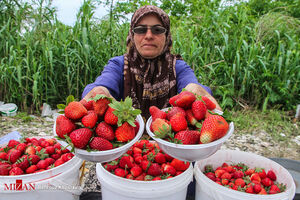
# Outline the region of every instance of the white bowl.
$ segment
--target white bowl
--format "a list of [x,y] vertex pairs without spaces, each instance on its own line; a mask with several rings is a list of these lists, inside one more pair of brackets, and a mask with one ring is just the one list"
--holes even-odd
[[[147,120],[146,127],[147,133],[156,141],[161,149],[166,153],[173,157],[184,161],[193,162],[199,160],[204,159],[210,156],[220,149],[221,145],[229,138],[234,131],[234,125],[232,121],[229,125],[229,129],[226,134],[226,135],[221,138],[210,143],[204,144],[188,145],[178,144],[172,143],[162,139],[156,137],[152,131],[150,130],[150,126],[152,122],[152,117],[151,117]],[[162,110],[165,111],[169,108]]]
[[[120,147],[109,150],[103,151],[93,151],[89,152],[85,150],[77,148],[75,148],[75,150],[74,154],[80,158],[81,158],[87,161],[96,162],[100,162],[100,163],[104,162],[108,162],[113,160],[119,157],[123,154],[127,152],[130,147],[141,137],[144,131],[144,123],[143,119],[141,115],[138,115],[136,119],[139,123],[139,129],[134,139],[131,140],[131,141],[124,145]],[[62,145],[68,146],[67,148],[71,148],[70,147],[66,142],[62,140],[58,140],[61,144]],[[55,123],[53,129],[54,135],[57,135],[55,129]]]

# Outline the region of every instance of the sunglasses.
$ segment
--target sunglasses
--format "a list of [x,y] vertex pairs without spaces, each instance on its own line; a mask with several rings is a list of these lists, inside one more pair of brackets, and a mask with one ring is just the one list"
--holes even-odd
[[151,30],[152,34],[153,34],[157,35],[162,34],[166,32],[166,28],[165,28],[161,26],[148,26],[150,27],[144,26],[138,26],[134,28],[133,27],[133,32],[136,34],[146,34],[149,28]]

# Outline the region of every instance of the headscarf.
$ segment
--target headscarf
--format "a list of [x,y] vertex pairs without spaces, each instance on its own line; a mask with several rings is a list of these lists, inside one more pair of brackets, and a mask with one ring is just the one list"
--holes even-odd
[[[142,114],[146,119],[150,116],[149,111],[150,106],[154,105],[161,109],[169,106],[169,98],[177,94],[175,65],[177,59],[181,59],[182,57],[171,54],[170,50],[172,45],[172,40],[170,32],[170,20],[167,14],[161,9],[155,6],[148,5],[140,8],[132,16],[130,28],[127,38],[126,45],[127,43],[127,52],[124,56],[124,98],[130,96],[133,101],[133,107],[138,108],[142,110]],[[135,46],[133,36],[133,29],[143,17],[150,14],[154,14],[161,20],[163,27],[167,28],[165,45],[161,54],[153,59],[145,59],[140,55]]]

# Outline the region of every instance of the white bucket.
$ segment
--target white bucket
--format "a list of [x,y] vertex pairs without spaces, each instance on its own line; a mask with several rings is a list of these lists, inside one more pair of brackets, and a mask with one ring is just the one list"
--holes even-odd
[[18,108],[16,104],[10,103],[6,103],[8,104],[4,104],[0,106],[0,111],[3,117],[4,116],[15,116]]
[[[34,174],[23,175],[17,176],[0,176],[0,193],[1,199],[18,200],[22,199],[23,200],[41,199],[46,200],[60,199],[69,200],[78,200],[79,196],[82,192],[79,183],[79,169],[83,162],[79,157],[74,156],[71,160],[55,168],[38,173]],[[16,180],[21,180],[21,184],[22,190],[16,190]]]
[[186,171],[179,175],[169,179],[154,181],[140,181],[123,178],[116,176],[104,169],[102,165],[99,162],[96,166],[96,173],[101,185],[102,200],[154,200],[186,200],[187,188],[189,184],[193,179],[193,170],[192,163]]
[[[251,153],[241,151],[229,150],[219,150],[213,155],[201,161],[197,161],[194,168],[194,172],[196,181],[196,200],[262,200],[292,200],[295,194],[295,184],[293,179],[289,172],[283,167],[277,163],[267,158]],[[264,168],[267,171],[271,169],[276,173],[277,177],[277,181],[280,183],[286,184],[287,187],[285,192],[277,193],[279,194],[266,195],[248,194],[250,193],[241,192],[229,189],[214,182],[204,175],[201,171],[203,171],[205,166],[209,164],[215,169],[223,164],[225,162],[229,164],[242,162],[251,168],[258,167]]]

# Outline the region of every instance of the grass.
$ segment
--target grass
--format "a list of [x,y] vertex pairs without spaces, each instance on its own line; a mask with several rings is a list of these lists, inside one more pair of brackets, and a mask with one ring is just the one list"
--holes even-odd
[[[300,134],[299,126],[300,128],[300,122],[293,123],[292,120],[294,116],[289,113],[291,112],[287,112],[276,110],[270,110],[263,112],[259,110],[253,109],[246,109],[248,110],[231,111],[231,117],[234,123],[235,127],[235,134],[246,134],[253,133],[259,131],[264,131],[272,137],[276,141],[288,141],[292,137],[294,137]],[[281,135],[284,134],[285,136]]]

